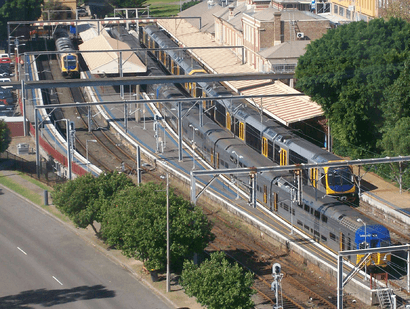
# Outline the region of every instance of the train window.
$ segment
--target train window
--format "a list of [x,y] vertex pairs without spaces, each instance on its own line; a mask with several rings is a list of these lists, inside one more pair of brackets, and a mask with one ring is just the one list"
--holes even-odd
[[320,233],[318,231],[314,230],[314,236],[320,237],[318,236],[320,236]]
[[231,156],[230,157],[230,161],[234,163],[235,164],[237,164],[237,159],[235,157]]
[[233,117],[235,116],[231,116],[231,131],[234,135],[238,135],[238,126],[236,125],[238,121]]
[[314,209],[312,207],[310,212],[313,216],[314,213]]
[[375,240],[371,240],[370,243],[370,248],[376,248],[378,244],[378,240],[376,238]]
[[257,188],[257,191],[260,191],[260,188],[258,184],[256,188]]
[[268,142],[268,158],[272,160],[272,161],[274,160],[273,155],[273,143],[270,139]]
[[308,160],[306,158],[291,150],[289,150],[289,164],[293,164],[308,163]]
[[298,207],[302,208],[303,210],[303,204],[301,204],[297,203]]
[[225,164],[226,163],[222,160],[220,160],[220,163],[223,167]]
[[304,210],[308,212],[310,212],[310,207],[309,206],[305,204],[304,206]]
[[297,224],[303,227],[303,223],[299,220],[297,220]]
[[274,161],[279,164],[280,162],[280,147],[277,145],[275,145],[274,150]]
[[228,168],[229,168],[228,162],[225,162],[225,167]]
[[289,211],[289,206],[287,204],[283,203],[281,203],[281,207],[287,212]]
[[351,250],[352,249],[351,246],[351,241],[350,237],[347,237],[347,250]]
[[327,242],[327,238],[325,236],[321,235],[321,239],[323,242]]
[[245,126],[243,122],[240,122],[239,125],[239,138],[243,140],[245,139],[245,133],[244,135],[245,131],[244,133],[245,129]]
[[224,106],[217,101],[215,101],[215,107],[216,105],[215,112],[215,121],[220,125],[223,127],[227,126],[226,125],[226,117],[225,119],[226,114],[226,110]]
[[304,224],[304,228],[308,231],[310,230],[309,226],[305,225]]
[[314,216],[318,219],[320,219],[320,212],[316,210],[314,212]]
[[336,241],[336,235],[331,232],[329,234],[330,239]]
[[322,214],[322,217],[321,218],[324,223],[327,223],[327,216],[326,216]]
[[259,152],[261,152],[261,140],[260,131],[258,130],[254,127],[249,124],[247,124],[246,127],[246,134],[245,138],[246,144],[255,150]]

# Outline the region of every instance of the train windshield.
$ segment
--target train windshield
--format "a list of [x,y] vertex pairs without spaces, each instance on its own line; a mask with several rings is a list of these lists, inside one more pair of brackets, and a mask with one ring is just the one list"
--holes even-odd
[[345,168],[329,168],[328,173],[328,184],[331,186],[338,186],[353,185],[351,179],[351,172],[349,168],[347,167],[343,167]]
[[66,58],[65,56],[65,62],[64,60],[65,66],[66,68],[71,69],[75,69],[77,65],[77,62],[75,57],[71,56],[67,56]]

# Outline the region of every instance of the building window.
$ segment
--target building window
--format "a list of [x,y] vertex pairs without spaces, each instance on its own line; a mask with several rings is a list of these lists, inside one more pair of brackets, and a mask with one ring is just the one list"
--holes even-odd
[[344,16],[344,8],[342,7],[340,7],[339,11],[339,15],[342,16]]
[[334,5],[334,14],[338,14],[338,6],[336,5]]
[[351,11],[350,10],[346,10],[346,18],[350,20],[351,18]]

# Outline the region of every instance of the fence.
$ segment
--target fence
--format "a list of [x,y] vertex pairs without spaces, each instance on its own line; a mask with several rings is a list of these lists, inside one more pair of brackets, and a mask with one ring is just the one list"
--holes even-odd
[[48,160],[43,159],[40,163],[40,178],[37,178],[36,165],[36,161],[29,161],[7,151],[3,152],[5,153],[0,153],[0,164],[3,169],[10,169],[22,172],[50,186],[52,186],[58,183],[62,183],[66,181],[66,179],[56,174],[56,164],[51,156]]

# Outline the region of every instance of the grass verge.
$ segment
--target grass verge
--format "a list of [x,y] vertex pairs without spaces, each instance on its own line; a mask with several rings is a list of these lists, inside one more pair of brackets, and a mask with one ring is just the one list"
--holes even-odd
[[19,175],[23,178],[39,187],[43,189],[43,190],[47,190],[48,192],[52,192],[53,190],[53,188],[41,182],[36,180],[29,176],[23,173],[19,172]]
[[32,202],[40,206],[44,206],[43,202],[40,196],[19,184],[13,181],[10,178],[3,176],[1,177],[0,178],[0,184],[1,184],[12,190],[17,193],[26,198]]

